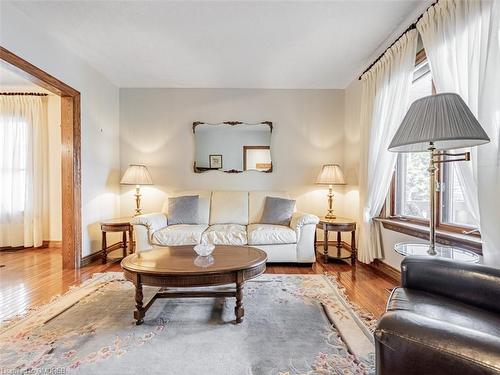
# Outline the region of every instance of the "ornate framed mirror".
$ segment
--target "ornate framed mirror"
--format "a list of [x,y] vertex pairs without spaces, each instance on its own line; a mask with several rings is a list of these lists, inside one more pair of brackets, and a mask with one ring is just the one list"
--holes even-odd
[[273,167],[271,155],[271,136],[273,128],[272,122],[268,121],[257,123],[246,123],[238,121],[227,121],[220,123],[193,122],[193,129],[195,140],[195,151],[194,172],[200,173],[212,170],[222,171],[228,173],[240,173],[253,170],[271,174]]

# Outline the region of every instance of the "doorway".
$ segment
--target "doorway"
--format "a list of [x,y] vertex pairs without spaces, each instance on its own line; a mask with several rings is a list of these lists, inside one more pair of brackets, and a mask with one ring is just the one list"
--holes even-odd
[[266,171],[271,170],[272,166],[270,151],[270,146],[252,146],[245,145],[243,148],[243,171],[249,170]]
[[40,69],[18,56],[4,48],[0,46],[0,61],[7,68],[20,75],[24,78],[60,97],[61,101],[61,173],[62,227],[62,245],[61,249],[63,269],[75,269],[80,268],[81,262],[81,140],[80,93],[68,85]]

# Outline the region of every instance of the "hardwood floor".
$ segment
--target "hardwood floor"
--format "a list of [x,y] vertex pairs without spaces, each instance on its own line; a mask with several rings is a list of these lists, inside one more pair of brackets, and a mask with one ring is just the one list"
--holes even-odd
[[[0,321],[26,311],[30,308],[49,302],[56,295],[66,292],[71,286],[76,285],[91,277],[95,272],[121,271],[119,262],[103,264],[97,261],[79,270],[62,271],[62,257],[60,248],[47,248],[45,249],[30,249],[0,252]],[[321,274],[328,272],[344,287],[350,300],[376,317],[380,316],[385,309],[385,304],[391,289],[398,284],[395,280],[366,265],[358,263],[354,268],[345,262],[325,264],[319,259],[312,267],[288,265],[268,265],[266,273],[301,274]]]

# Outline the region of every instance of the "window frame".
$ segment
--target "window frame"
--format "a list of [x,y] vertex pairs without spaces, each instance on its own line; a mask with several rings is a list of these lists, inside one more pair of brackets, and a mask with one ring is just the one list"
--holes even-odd
[[[398,215],[396,211],[397,183],[397,163],[392,176],[388,201],[383,208],[381,216],[382,218],[398,220],[417,225],[429,225],[429,220],[411,216],[402,215]],[[469,226],[447,223],[442,223],[442,212],[441,208],[442,200],[442,194],[441,189],[437,188],[435,194],[436,204],[434,213],[428,213],[434,215],[437,230],[473,236],[481,238],[479,230],[480,229]],[[440,186],[444,185],[447,186],[444,176],[444,169],[451,167],[446,165],[440,165],[437,172],[437,179]],[[417,66],[427,59],[427,57],[424,49],[423,48],[416,54],[415,67]],[[432,81],[432,95],[436,94],[436,91],[434,81]],[[387,203],[389,203],[388,207],[389,211],[387,216]]]

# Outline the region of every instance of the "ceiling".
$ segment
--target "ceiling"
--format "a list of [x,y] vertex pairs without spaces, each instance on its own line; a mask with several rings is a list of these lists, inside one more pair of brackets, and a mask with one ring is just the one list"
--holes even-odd
[[45,93],[52,96],[52,93],[45,89],[37,85],[15,72],[15,69],[7,63],[2,61],[0,64],[0,92],[32,92]]
[[380,46],[425,0],[373,1],[342,0],[325,2],[307,1],[302,2],[208,1],[197,2],[191,1],[30,1],[14,2],[15,6],[119,87],[225,88],[345,88],[364,68]]
[[0,88],[7,87],[31,87],[36,86],[32,82],[24,78],[20,75],[15,73],[11,70],[5,67],[6,63],[0,63]]

